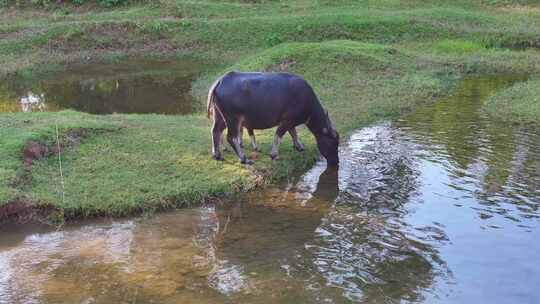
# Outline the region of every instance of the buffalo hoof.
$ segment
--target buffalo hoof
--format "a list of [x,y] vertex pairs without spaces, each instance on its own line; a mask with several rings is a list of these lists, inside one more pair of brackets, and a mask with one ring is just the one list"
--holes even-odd
[[212,158],[218,161],[224,161],[224,160],[223,156],[219,155],[215,155],[211,156],[214,157]]
[[271,159],[274,161],[279,160],[279,155],[271,155]]
[[242,164],[253,165],[254,163],[255,162],[249,159],[245,158],[246,159],[242,159],[241,162]]
[[303,146],[296,146],[294,147],[297,152],[304,152],[304,150],[305,150]]

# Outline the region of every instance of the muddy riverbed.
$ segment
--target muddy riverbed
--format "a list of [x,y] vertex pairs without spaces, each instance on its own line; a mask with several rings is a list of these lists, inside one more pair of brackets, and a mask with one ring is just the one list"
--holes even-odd
[[96,221],[70,225],[59,231],[43,227],[5,227],[0,233],[0,303],[386,303],[540,303],[540,226],[540,130],[532,127],[520,127],[491,121],[481,113],[482,103],[489,94],[523,78],[511,76],[485,77],[465,79],[453,95],[398,119],[358,130],[341,146],[341,165],[339,170],[327,169],[322,161],[306,173],[283,184],[216,204],[140,218]]

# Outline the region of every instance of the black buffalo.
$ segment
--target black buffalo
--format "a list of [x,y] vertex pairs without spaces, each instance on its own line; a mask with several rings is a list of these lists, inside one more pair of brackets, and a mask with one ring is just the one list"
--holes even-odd
[[305,124],[314,135],[320,152],[327,160],[328,164],[334,166],[338,164],[338,152],[339,136],[332,124],[328,114],[322,106],[310,85],[301,77],[287,73],[255,73],[229,72],[217,80],[209,90],[207,107],[209,118],[212,113],[214,122],[212,129],[213,149],[213,157],[217,160],[223,160],[220,147],[223,129],[227,128],[227,139],[242,163],[252,164],[252,161],[246,158],[241,145],[242,127],[248,129],[254,148],[257,148],[253,134],[253,129],[267,129],[277,126],[271,153],[272,159],[278,159],[278,148],[283,136],[287,131],[292,136],[295,148],[300,151],[304,149],[297,136],[296,125]]

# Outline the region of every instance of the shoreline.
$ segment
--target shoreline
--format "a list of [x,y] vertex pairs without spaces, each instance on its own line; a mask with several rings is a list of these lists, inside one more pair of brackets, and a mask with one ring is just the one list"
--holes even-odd
[[[117,60],[137,54],[145,57],[182,60],[183,56],[198,58],[208,64],[192,83],[191,94],[198,104],[204,104],[208,87],[215,78],[228,70],[253,71],[285,71],[301,75],[312,85],[344,138],[356,129],[412,111],[417,107],[448,95],[459,79],[472,74],[506,73],[540,75],[540,52],[534,45],[540,19],[522,13],[460,4],[439,7],[437,3],[423,2],[421,7],[382,5],[375,10],[352,1],[343,5],[299,6],[292,1],[286,8],[277,3],[239,4],[228,10],[228,4],[204,7],[197,4],[182,18],[167,18],[172,12],[162,7],[135,6],[55,16],[50,12],[0,9],[0,14],[8,23],[0,24],[0,35],[7,37],[0,45],[0,59],[7,63],[0,71],[3,76],[14,73],[28,79],[37,79],[51,71],[60,73],[62,64]],[[93,115],[68,110],[60,112],[34,113],[0,113],[0,122],[1,154],[6,156],[0,160],[0,223],[2,213],[40,213],[40,207],[51,211],[52,222],[98,216],[123,216],[180,207],[249,190],[280,179],[313,165],[317,153],[312,136],[304,130],[299,134],[308,150],[299,156],[286,139],[281,148],[282,160],[272,163],[267,155],[272,140],[273,130],[258,131],[257,136],[263,151],[252,168],[240,165],[232,154],[227,154],[225,163],[215,163],[210,156],[210,121],[200,112],[178,117],[152,114],[127,114]],[[65,194],[61,190],[56,157],[42,157],[32,168],[30,184],[17,183],[25,174],[22,152],[29,141],[53,142],[55,127],[60,129],[60,139],[67,142],[69,131],[109,129],[106,136],[91,134],[63,155]],[[508,49],[513,45],[521,45],[524,41],[529,41],[530,49]],[[388,16],[397,9],[400,13]]]

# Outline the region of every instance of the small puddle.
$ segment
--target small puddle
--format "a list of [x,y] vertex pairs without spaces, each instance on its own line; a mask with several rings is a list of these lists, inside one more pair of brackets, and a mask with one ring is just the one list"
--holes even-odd
[[64,70],[55,72],[35,81],[25,79],[21,77],[12,77],[0,83],[0,112],[16,112],[57,111],[69,109],[95,114],[130,113],[185,114],[193,112],[194,100],[191,94],[191,83],[201,70],[201,64],[188,59],[180,59],[172,61],[162,61],[136,58],[132,58],[113,63],[74,64],[67,66]]
[[69,226],[60,231],[26,227],[7,227],[0,232],[0,303],[365,303],[540,303],[540,249],[540,130],[492,122],[480,113],[482,102],[490,94],[523,77],[477,77],[465,80],[452,96],[395,121],[383,123],[356,131],[341,148],[342,161],[339,172],[319,163],[306,173],[284,185],[245,195],[220,204],[160,214],[147,219],[103,220]]

